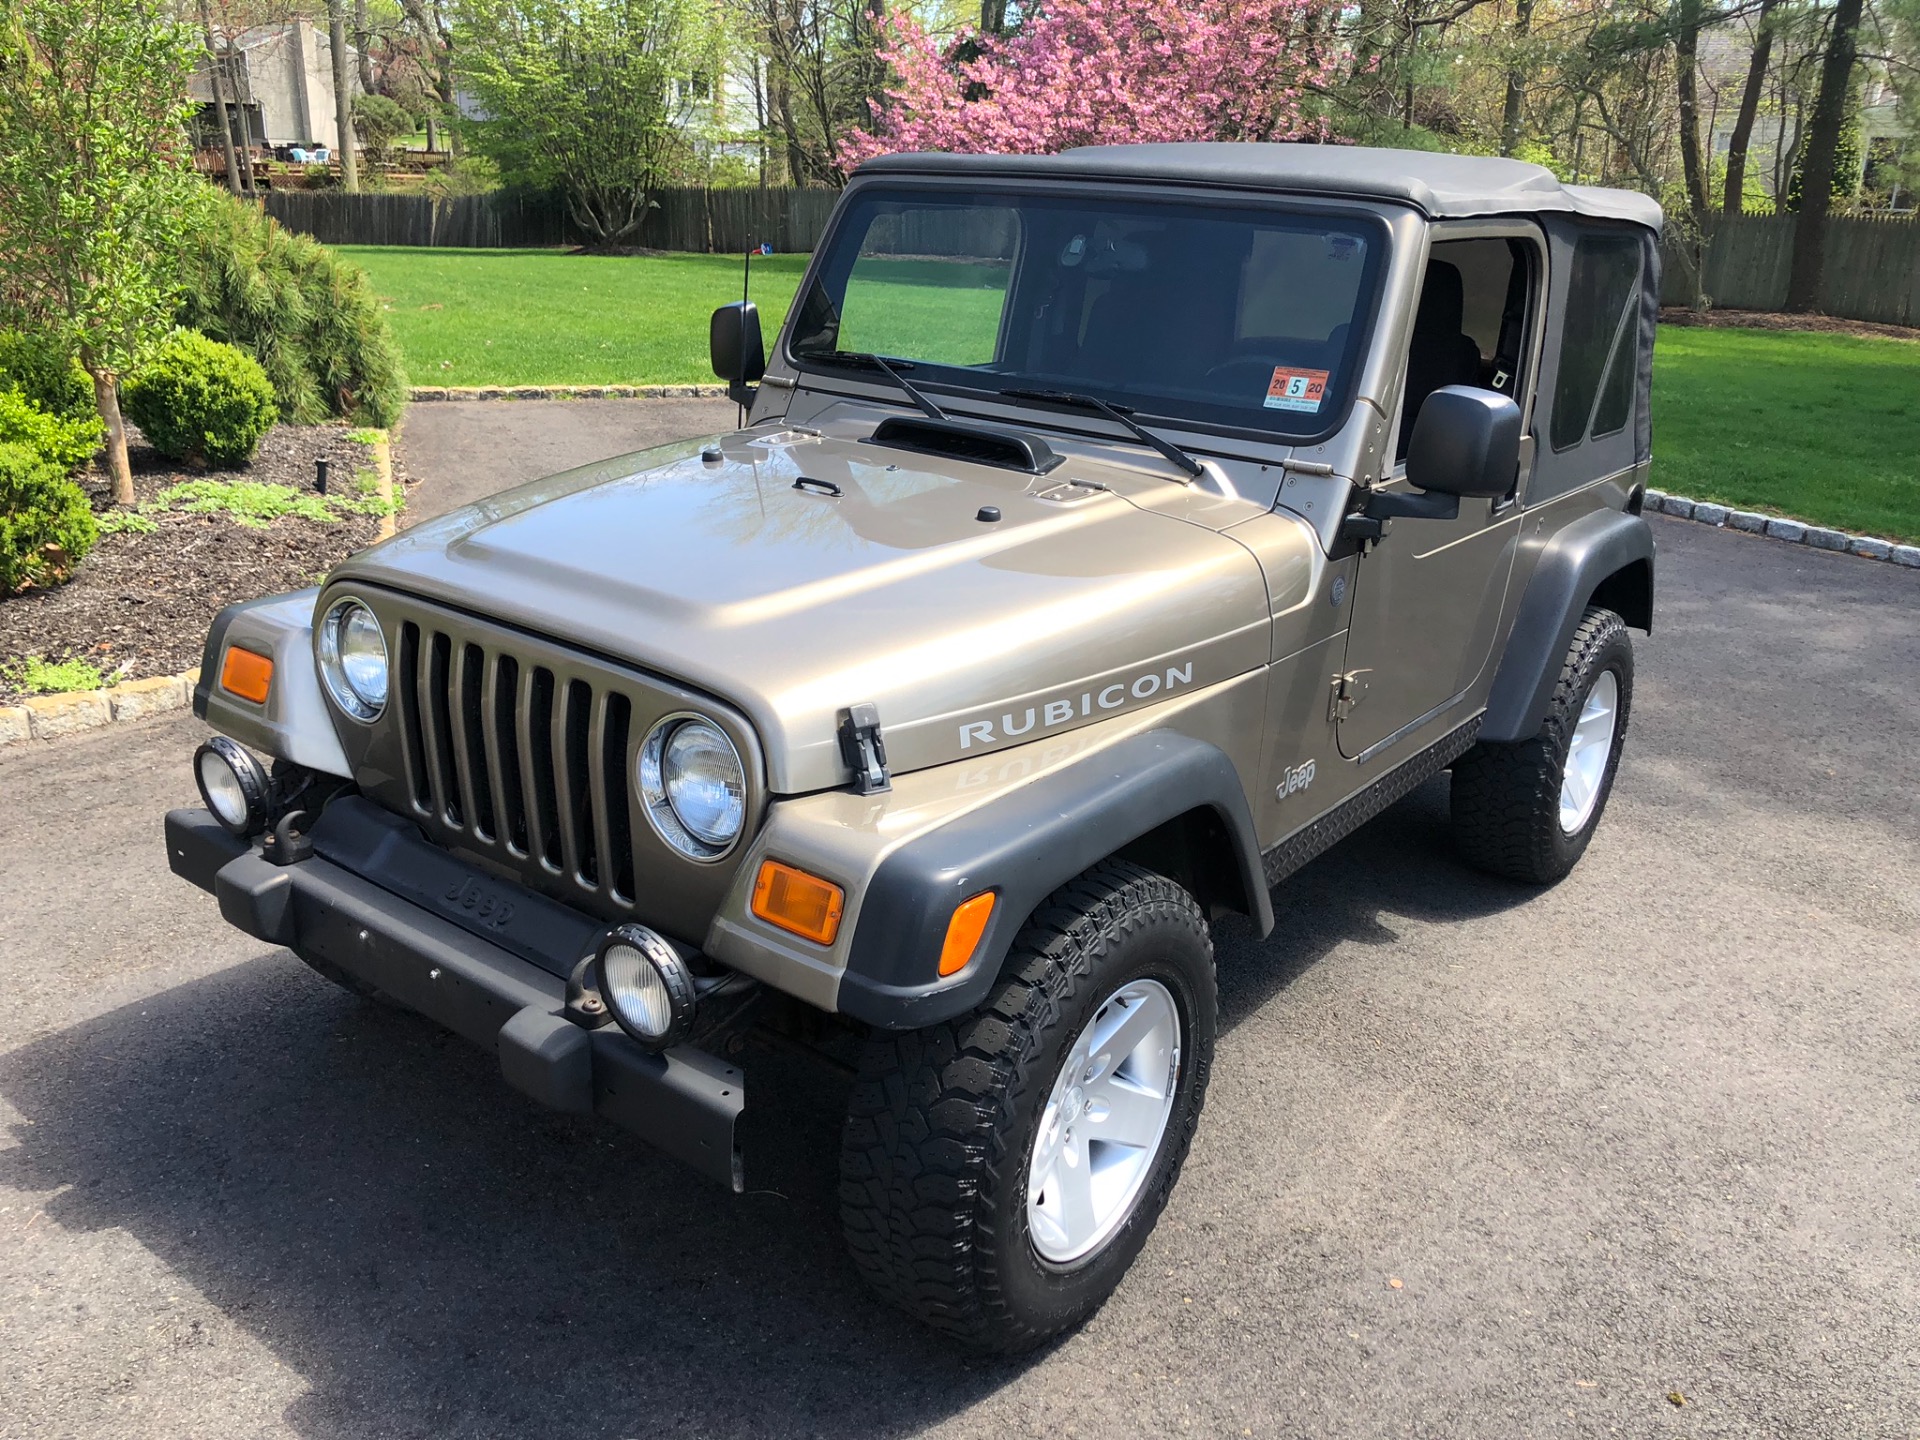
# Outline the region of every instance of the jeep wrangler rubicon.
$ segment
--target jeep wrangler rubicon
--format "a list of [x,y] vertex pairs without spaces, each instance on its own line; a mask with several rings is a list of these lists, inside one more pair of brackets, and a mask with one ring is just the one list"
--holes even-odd
[[769,359],[750,302],[715,312],[713,363],[749,414],[736,432],[629,455],[512,489],[350,557],[317,589],[230,607],[213,624],[194,707],[218,733],[194,757],[205,806],[165,817],[171,868],[216,896],[224,918],[356,992],[386,996],[497,1052],[506,1082],[558,1110],[600,1114],[737,1191],[744,1027],[794,1024],[859,1048],[841,1155],[840,1209],[853,1262],[885,1298],[975,1346],[1020,1350],[1081,1322],[1116,1287],[1166,1205],[1199,1120],[1218,1028],[1210,922],[1229,911],[1274,928],[1272,886],[1415,787],[1450,768],[1452,826],[1470,862],[1528,885],[1554,882],[1577,863],[1604,811],[1631,713],[1631,629],[1651,629],[1654,543],[1642,518],[1661,210],[1642,195],[1572,186],[1515,161],[1317,146],[1188,144],[1086,149],[1049,157],[897,155],[863,165],[841,198]]

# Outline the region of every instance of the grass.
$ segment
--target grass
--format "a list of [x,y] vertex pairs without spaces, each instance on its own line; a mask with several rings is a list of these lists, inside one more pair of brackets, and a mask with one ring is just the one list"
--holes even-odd
[[377,476],[369,469],[356,474],[354,495],[333,493],[323,496],[282,485],[252,481],[194,480],[175,485],[163,490],[146,510],[202,514],[221,514],[247,528],[266,529],[274,519],[290,516],[321,524],[339,523],[346,512],[376,516],[397,510],[398,505],[379,496]]
[[[557,251],[465,251],[388,247],[339,247],[367,271],[389,314],[414,384],[475,386],[714,383],[706,348],[711,310],[740,296],[742,263],[737,256],[680,254],[640,257],[579,256]],[[784,319],[808,257],[780,255],[754,260],[753,293],[769,344]]]
[[[1656,352],[1654,406],[1655,487],[1674,493],[1905,541],[1920,541],[1920,343],[1813,333],[1662,327]],[[485,386],[712,382],[707,360],[708,319],[713,307],[739,297],[739,257],[677,254],[641,257],[587,257],[552,251],[476,251],[343,247],[370,275],[389,312],[415,383]],[[1005,270],[990,265],[868,260],[861,262],[843,326],[842,346],[968,363],[990,351]],[[790,305],[807,257],[783,255],[755,261],[753,291],[770,345]]]
[[6,668],[6,677],[20,690],[30,694],[62,694],[100,689],[105,683],[105,678],[95,666],[83,660],[74,659],[56,663],[47,661],[37,656],[29,656]]
[[1907,542],[1920,542],[1920,342],[1817,333],[1662,327],[1656,344],[1653,396],[1654,487],[1668,492]]

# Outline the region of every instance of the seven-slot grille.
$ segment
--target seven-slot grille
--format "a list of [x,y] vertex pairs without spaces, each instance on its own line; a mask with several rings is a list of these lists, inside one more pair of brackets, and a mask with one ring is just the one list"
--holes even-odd
[[409,619],[402,622],[393,685],[400,720],[408,791],[415,811],[487,848],[498,848],[525,867],[537,867],[626,907],[633,905],[636,891],[630,774],[634,703],[617,689]]

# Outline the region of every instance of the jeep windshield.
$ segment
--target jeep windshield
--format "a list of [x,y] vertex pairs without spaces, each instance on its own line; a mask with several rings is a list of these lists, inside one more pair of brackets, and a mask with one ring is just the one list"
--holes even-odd
[[1143,419],[1274,433],[1290,440],[1327,433],[1346,410],[1379,289],[1386,227],[1363,215],[1316,213],[1253,204],[1068,193],[981,193],[870,185],[848,200],[799,302],[788,348],[794,362],[816,370],[871,370],[870,354],[905,363],[921,389],[1072,391],[1136,412]]

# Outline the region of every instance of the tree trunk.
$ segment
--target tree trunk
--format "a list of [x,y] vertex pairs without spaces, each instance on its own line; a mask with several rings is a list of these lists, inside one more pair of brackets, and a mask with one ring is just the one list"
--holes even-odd
[[130,507],[136,502],[128,455],[125,427],[119,404],[116,375],[102,368],[91,356],[83,354],[83,363],[94,385],[97,411],[106,428],[106,445],[113,500],[117,506]]
[[[1519,143],[1522,109],[1525,93],[1525,73],[1516,54],[1508,69],[1502,119],[1500,155],[1511,156]],[[1513,32],[1515,42],[1524,42],[1530,32],[1534,0],[1517,0]]]
[[1679,136],[1685,186],[1695,225],[1703,232],[1708,223],[1709,201],[1700,144],[1697,89],[1698,69],[1698,42],[1702,19],[1702,0],[1679,0],[1678,11],[1679,22],[1675,40]]
[[361,91],[368,94],[374,93],[374,78],[369,50],[371,35],[368,0],[354,0],[354,24],[353,43],[355,50]]
[[1864,0],[1837,0],[1822,68],[1820,87],[1807,133],[1802,171],[1801,199],[1785,308],[1790,312],[1813,311],[1824,272],[1826,231],[1831,204],[1837,145],[1853,99],[1853,73],[1857,57],[1857,39]]
[[980,28],[982,33],[990,35],[998,35],[1005,29],[1007,0],[982,0],[980,14]]
[[335,106],[343,188],[350,193],[359,191],[358,167],[352,120],[352,74],[347,42],[344,0],[328,0],[329,37],[335,95]]
[[210,13],[209,0],[199,0],[199,16],[210,63],[210,77],[230,191],[239,195],[242,185],[237,154],[233,139],[231,118],[224,73],[224,61],[219,51]]
[[1744,207],[1744,180],[1749,147],[1770,59],[1772,40],[1771,13],[1779,0],[1762,0],[1757,22],[1755,41],[1735,123],[1730,135],[1727,168],[1722,209],[1729,214],[1740,214]]

